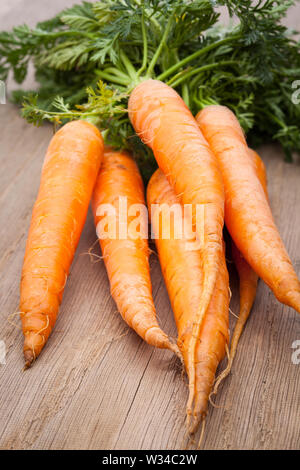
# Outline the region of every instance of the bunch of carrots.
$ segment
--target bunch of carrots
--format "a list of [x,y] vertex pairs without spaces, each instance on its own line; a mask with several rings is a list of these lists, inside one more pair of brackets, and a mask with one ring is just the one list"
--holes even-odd
[[[300,284],[274,222],[268,200],[265,166],[259,156],[248,147],[238,120],[228,108],[217,105],[207,106],[194,117],[178,93],[166,84],[158,80],[146,79],[133,88],[128,104],[129,117],[136,132],[143,142],[151,148],[159,168],[151,177],[147,190],[148,211],[159,210],[160,205],[189,204],[192,209],[190,216],[194,230],[194,239],[175,237],[175,224],[182,224],[184,215],[175,214],[173,224],[162,209],[157,217],[151,217],[158,255],[178,330],[178,339],[176,345],[159,326],[151,291],[148,240],[128,233],[125,238],[99,238],[103,257],[111,287],[111,293],[124,320],[150,345],[171,350],[183,361],[189,381],[189,393],[186,410],[188,431],[193,435],[205,420],[210,394],[217,389],[220,382],[230,371],[240,337],[254,302],[258,278],[262,278],[274,293],[278,300],[300,312]],[[45,159],[38,196],[34,206],[22,273],[20,307],[24,337],[24,354],[27,368],[39,355],[54,327],[71,265],[91,200],[96,228],[102,219],[101,205],[112,204],[119,219],[119,197],[126,197],[129,205],[135,204],[145,205],[144,185],[136,163],[127,152],[114,150],[105,146],[100,132],[94,125],[83,120],[68,122],[52,138]],[[223,235],[224,221],[232,239],[232,255],[240,278],[240,314],[233,333],[230,348],[228,325],[230,293]],[[216,370],[227,352],[228,366],[216,381]],[[167,240],[161,234],[161,224],[170,225],[170,236]],[[147,214],[143,213],[144,223],[148,225]]]

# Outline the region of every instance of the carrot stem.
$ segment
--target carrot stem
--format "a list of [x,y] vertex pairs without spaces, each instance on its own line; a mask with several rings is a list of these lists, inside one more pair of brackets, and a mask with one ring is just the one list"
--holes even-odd
[[189,101],[190,103],[189,97],[189,93],[188,89],[187,84],[183,84],[182,89],[182,97],[184,101],[187,106],[188,108],[189,106]]
[[236,61],[231,60],[229,61],[225,61],[217,62],[199,67],[195,69],[189,70],[183,72],[180,72],[170,79],[167,83],[170,86],[174,87],[174,88],[184,81],[192,76],[224,65],[230,65],[236,63]]
[[147,72],[147,77],[151,77],[154,68],[161,53],[162,49],[166,43],[166,40],[170,30],[173,18],[172,14],[169,18],[167,25],[159,45],[148,67]]
[[123,63],[127,71],[129,76],[133,82],[136,82],[137,78],[137,73],[132,63],[128,57],[123,50],[120,52],[120,56]]
[[195,59],[201,56],[222,45],[226,44],[235,40],[239,39],[241,36],[237,34],[237,35],[232,36],[213,43],[188,56],[177,63],[175,64],[157,77],[157,80],[164,81],[167,77],[171,75],[179,69]]
[[145,19],[144,12],[143,10],[142,17],[142,27],[143,47],[143,60],[141,68],[138,70],[137,74],[138,78],[146,68],[147,67],[148,53],[148,46],[146,29],[145,24]]
[[117,68],[115,67],[108,67],[103,70],[105,72],[111,73],[121,78],[128,80],[128,75],[127,75],[123,72]]
[[[47,35],[50,39],[50,37],[54,39],[65,36],[81,36],[94,40],[95,38],[95,36],[91,33],[86,32],[82,31],[74,30],[64,30],[66,31],[48,32],[47,30]],[[32,34],[35,35],[35,32],[33,31],[32,30]]]
[[96,73],[99,77],[117,84],[125,86],[128,86],[129,82],[127,78],[126,81],[124,78],[113,75],[104,71],[97,70]]

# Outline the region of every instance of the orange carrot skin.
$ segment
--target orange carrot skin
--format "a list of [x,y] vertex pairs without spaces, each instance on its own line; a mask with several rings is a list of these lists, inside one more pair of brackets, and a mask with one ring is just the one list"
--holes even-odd
[[[147,239],[143,238],[134,238],[129,231],[124,239],[103,238],[99,240],[110,284],[111,293],[121,315],[128,325],[132,328],[149,344],[160,348],[170,349],[177,352],[177,345],[172,345],[167,336],[158,325],[154,303],[153,303],[149,264],[149,251]],[[120,216],[119,211],[119,197],[127,197],[128,210],[132,204],[140,204],[145,207],[143,183],[137,166],[129,154],[106,149],[102,166],[95,187],[92,200],[92,205],[96,227],[102,218],[99,214],[99,208],[101,204],[110,204],[115,208],[118,220]],[[146,227],[147,225],[147,211],[144,212]],[[127,214],[128,227],[132,220]]]
[[27,368],[37,358],[45,344],[55,324],[64,289],[69,271],[85,220],[94,185],[100,166],[103,154],[103,142],[101,134],[95,126],[83,121],[74,121],[65,125],[55,134],[50,143],[43,166],[39,191],[33,210],[22,271],[20,299],[20,307],[24,338],[24,354]]
[[253,159],[249,159],[249,151],[241,128],[235,116],[228,108],[220,106],[208,106],[199,113],[196,118],[201,129],[218,159],[223,177],[225,190],[225,221],[228,229],[237,247],[254,270],[267,284],[273,291],[279,301],[288,305],[300,312],[300,284],[274,222],[269,204],[262,185],[256,173],[256,168]]
[[[204,286],[194,325],[193,339],[190,345],[190,363],[193,370],[196,342],[200,332],[201,325],[213,293],[218,271],[219,263],[223,251],[222,242],[223,237],[222,232],[224,221],[224,192],[223,183],[216,159],[199,129],[192,114],[176,91],[160,81],[154,80],[147,80],[138,85],[131,94],[128,106],[129,116],[138,135],[152,150],[159,166],[183,204],[191,204],[195,212],[195,206],[202,207],[201,223],[197,233],[201,246],[201,254],[204,266],[203,279]],[[194,394],[195,370],[190,372],[190,399],[187,406],[191,409],[191,398]]]
[[[165,281],[175,318],[178,331],[178,345],[183,357],[188,375],[191,368],[189,350],[189,346],[192,339],[193,325],[193,320],[197,312],[203,289],[203,269],[200,251],[191,248],[195,240],[177,239],[174,232],[174,225],[182,223],[182,216],[175,211],[174,223],[162,211],[161,218],[155,217],[156,206],[152,206],[152,212],[151,216],[154,232],[156,236],[156,243],[162,271]],[[195,432],[201,420],[206,414],[208,401],[218,365],[225,355],[225,347],[228,343],[229,338],[228,325],[229,299],[229,279],[223,252],[218,265],[218,274],[214,292],[202,325],[200,337],[197,341],[195,356],[196,378],[193,413],[194,421],[190,427],[190,432]],[[174,191],[161,171],[157,170],[150,180],[147,191],[147,198],[149,210],[153,204],[167,204],[171,206],[180,202]],[[162,239],[161,234],[161,227],[160,222],[164,224],[164,228],[170,228],[170,239]]]
[[237,270],[238,271],[240,287],[239,291],[240,293],[240,310],[239,317],[236,324],[236,327],[240,328],[239,324],[243,327],[249,315],[255,299],[257,287],[258,280],[258,276],[252,269],[241,254],[233,242],[232,243],[232,257]]
[[249,150],[249,154],[250,156],[253,160],[255,166],[255,170],[258,178],[262,186],[266,196],[268,198],[267,182],[267,178],[266,169],[263,161],[258,154],[254,150],[250,149]]

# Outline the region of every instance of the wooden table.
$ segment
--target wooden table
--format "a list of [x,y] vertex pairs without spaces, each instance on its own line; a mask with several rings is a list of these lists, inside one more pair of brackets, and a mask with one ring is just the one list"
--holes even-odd
[[[184,434],[184,414],[187,391],[186,381],[182,377],[181,368],[170,353],[153,349],[144,343],[122,321],[110,296],[106,272],[102,262],[92,264],[86,253],[96,239],[92,218],[89,214],[66,289],[58,321],[46,348],[31,370],[23,372],[22,337],[18,313],[19,279],[32,206],[37,193],[43,156],[52,133],[51,125],[37,129],[25,123],[14,105],[0,105],[1,152],[0,199],[0,283],[1,287],[0,340],[6,341],[6,365],[0,365],[0,449],[180,449]],[[253,312],[241,341],[239,353],[231,376],[225,383],[215,401],[219,408],[210,407],[206,433],[203,445],[204,449],[299,449],[300,398],[300,366],[292,363],[292,343],[300,337],[300,317],[292,310],[278,303],[267,287],[261,281]],[[275,218],[289,253],[300,275],[300,166],[285,164],[279,147],[269,146],[260,150],[268,169],[270,197]],[[0,29],[29,20],[31,24],[48,16],[73,1],[42,2],[35,0],[23,0],[2,0],[1,5]],[[162,327],[172,335],[176,334],[172,314],[157,259],[152,255],[151,266],[154,298]],[[238,312],[238,302],[234,272],[232,278],[233,289],[232,312]],[[296,25],[300,15],[299,7],[290,17],[290,24]]]

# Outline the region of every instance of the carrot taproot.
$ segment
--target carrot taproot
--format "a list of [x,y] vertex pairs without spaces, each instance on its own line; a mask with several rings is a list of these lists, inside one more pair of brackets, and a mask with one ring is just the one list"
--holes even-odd
[[141,83],[132,91],[128,105],[129,117],[139,137],[152,149],[158,165],[181,200],[183,204],[191,204],[193,211],[193,221],[196,227],[203,264],[203,289],[197,313],[194,318],[192,339],[189,344],[189,399],[187,405],[187,416],[191,415],[193,402],[195,394],[195,351],[202,323],[213,293],[223,249],[222,242],[223,238],[222,231],[224,223],[224,192],[223,183],[216,159],[191,113],[177,92],[165,84],[157,80],[146,80]]
[[219,375],[216,380],[214,386],[213,393],[216,394],[221,383],[230,373],[237,350],[238,344],[248,318],[252,309],[256,295],[258,279],[257,275],[246,261],[237,248],[233,241],[231,243],[231,252],[234,263],[238,273],[239,280],[240,310],[233,332],[231,340],[227,366]]
[[258,279],[257,275],[249,265],[235,245],[232,241],[231,249],[232,257],[238,273],[240,286],[239,292],[240,294],[240,310],[238,319],[234,329],[233,335],[230,348],[230,357],[229,362],[232,362],[234,358],[239,340],[245,324],[248,318],[254,302],[256,294]]
[[[131,215],[131,208],[135,207],[139,211],[140,224],[148,229],[148,220],[144,197],[144,186],[137,166],[128,153],[115,151],[105,148],[103,163],[95,187],[92,199],[92,205],[95,223],[105,265],[110,283],[111,293],[121,315],[127,324],[136,331],[138,335],[151,345],[159,348],[168,349],[178,353],[177,345],[171,343],[168,337],[161,329],[157,321],[155,307],[153,302],[149,263],[149,249],[147,239],[143,234],[143,227],[140,227],[140,234],[130,230],[130,224],[134,222],[135,212]],[[112,208],[118,227],[121,220],[125,221],[125,230],[123,234],[112,226],[111,233],[106,225],[106,209],[107,205]],[[120,198],[126,199],[127,208],[125,213],[121,214]]]
[[103,142],[101,134],[95,126],[84,121],[74,121],[65,125],[55,134],[50,143],[43,166],[39,191],[33,210],[23,266],[20,291],[20,308],[24,337],[24,355],[26,363],[25,367],[29,367],[41,352],[55,324],[64,289],[69,271],[85,220],[94,185],[101,162],[103,153]]
[[[178,345],[182,354],[189,379],[189,374],[192,369],[190,362],[191,358],[189,352],[190,344],[193,340],[193,324],[197,315],[203,291],[203,264],[200,252],[197,248],[196,239],[188,238],[183,231],[181,239],[175,228],[184,225],[184,217],[182,210],[178,210],[180,200],[162,172],[158,169],[153,175],[148,184],[147,193],[148,208],[151,215],[151,221],[162,271],[174,314],[178,332]],[[196,432],[201,421],[206,415],[209,396],[212,388],[218,365],[224,356],[229,337],[228,326],[229,302],[229,280],[223,251],[218,261],[218,273],[214,291],[209,306],[202,324],[200,335],[197,339],[195,355],[193,359],[196,371],[194,404],[192,414],[193,420],[190,424],[189,429],[191,433]],[[163,238],[167,234],[171,236]]]
[[[240,252],[233,241],[231,239],[231,250],[232,258],[238,273],[239,279],[239,284],[240,306],[239,315],[233,331],[228,358],[228,364],[218,377],[215,383],[213,393],[216,394],[220,384],[230,373],[237,350],[238,344],[246,323],[248,319],[255,300],[258,280],[259,279],[257,275],[250,266]],[[253,160],[255,167],[255,171],[264,190],[267,198],[268,198],[266,169],[263,162],[257,153],[251,149],[249,149],[249,157]]]
[[225,193],[225,223],[237,247],[258,276],[262,278],[271,289],[279,301],[292,307],[300,313],[300,283],[298,279],[275,224],[266,195],[257,175],[254,160],[249,158],[249,150],[242,130],[234,114],[226,107],[213,105],[203,109],[196,117],[199,126],[210,145],[218,160],[224,181]]

